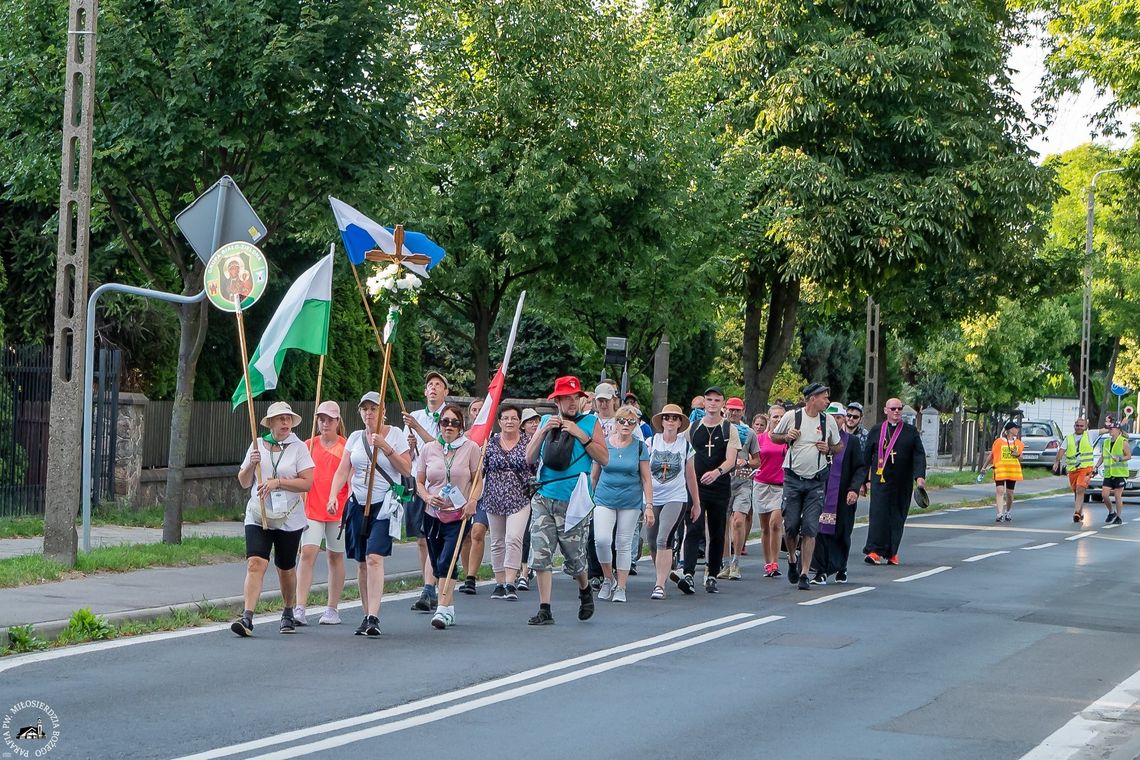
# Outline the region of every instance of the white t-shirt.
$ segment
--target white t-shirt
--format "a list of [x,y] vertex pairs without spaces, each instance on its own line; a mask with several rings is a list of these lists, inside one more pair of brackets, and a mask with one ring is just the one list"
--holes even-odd
[[673,443],[667,443],[662,435],[654,435],[648,443],[649,448],[653,498],[654,505],[660,506],[670,502],[684,502],[688,500],[686,476],[687,463],[694,457],[695,453],[689,441],[684,437],[679,435]]
[[[349,437],[345,446],[345,455],[350,457],[352,472],[350,483],[353,495],[360,504],[365,504],[368,497],[368,480],[371,461],[365,445],[365,431],[355,431]],[[409,451],[406,436],[402,430],[390,425],[384,439],[397,455]],[[378,468],[383,470],[394,482],[399,483],[401,475],[381,450],[374,449]],[[388,481],[378,471],[373,479],[372,504],[382,501],[390,486]]]
[[[782,436],[795,427],[795,417],[800,414],[802,418],[799,426],[800,436],[788,446],[783,466],[803,478],[813,478],[828,462],[828,455],[817,450],[814,444],[822,439],[820,433],[821,418],[817,416],[809,416],[802,409],[785,413],[772,433]],[[826,429],[827,442],[831,445],[838,445],[841,441],[837,424],[833,416],[821,413]]]
[[[259,438],[258,443],[261,458],[260,467],[261,472],[260,483],[272,478],[295,478],[304,470],[314,468],[315,464],[308,449],[298,436],[292,433],[285,439],[283,451],[273,453],[265,440]],[[281,489],[277,498],[284,499],[286,507],[292,509],[283,520],[270,520],[266,523],[269,528],[291,531],[304,529],[308,524],[304,508],[304,494]],[[257,494],[258,481],[255,477],[247,503],[244,525],[261,525],[261,502]],[[252,442],[241,464],[241,469],[249,468],[253,446]]]
[[[424,445],[432,440],[437,440],[440,435],[440,429],[438,421],[438,415],[442,410],[445,404],[441,403],[439,407],[434,413],[427,408],[411,411],[411,416],[432,436],[427,440],[422,439],[409,424],[402,430],[405,438],[405,450],[407,450],[406,441],[408,436],[415,435],[417,442],[417,451],[421,450]],[[417,475],[419,471],[419,457],[413,452],[412,459],[412,476]]]

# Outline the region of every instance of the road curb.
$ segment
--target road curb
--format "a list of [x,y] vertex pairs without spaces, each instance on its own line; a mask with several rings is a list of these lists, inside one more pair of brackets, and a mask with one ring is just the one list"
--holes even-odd
[[[239,595],[212,599],[207,599],[170,605],[132,610],[127,610],[100,615],[104,619],[114,625],[130,622],[146,622],[168,616],[177,610],[197,610],[204,606],[209,606],[238,611],[244,609],[244,597]],[[57,638],[68,626],[68,619],[37,623],[31,623],[34,632],[38,637],[51,641]],[[420,571],[407,571],[385,576],[385,583],[422,577]],[[280,589],[262,591],[259,600],[281,600]],[[0,647],[9,645],[8,633],[9,627],[0,627]],[[327,591],[327,582],[313,583],[312,591]],[[357,579],[346,579],[344,588],[357,587]]]

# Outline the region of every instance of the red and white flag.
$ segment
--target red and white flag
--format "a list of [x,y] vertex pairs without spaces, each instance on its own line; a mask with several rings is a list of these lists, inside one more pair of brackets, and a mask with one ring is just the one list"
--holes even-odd
[[520,295],[502,362],[490,384],[482,407],[478,416],[467,433],[467,437],[482,448],[491,435],[497,415],[497,409],[501,400],[509,363],[518,328],[526,293],[524,290]]

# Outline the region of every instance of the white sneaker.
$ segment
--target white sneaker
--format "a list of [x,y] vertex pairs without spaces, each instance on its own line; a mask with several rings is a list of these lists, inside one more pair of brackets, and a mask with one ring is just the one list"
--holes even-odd
[[613,591],[612,597],[612,601],[616,603],[626,603],[626,589],[621,587],[615,587]]
[[308,625],[306,617],[306,608],[303,606],[295,606],[293,609],[293,613],[294,621],[296,626],[306,626]]
[[337,609],[326,607],[326,609],[319,620],[319,625],[338,625],[342,623]]
[[602,583],[598,591],[597,596],[599,600],[605,601],[612,600],[615,586],[613,580],[605,579]]

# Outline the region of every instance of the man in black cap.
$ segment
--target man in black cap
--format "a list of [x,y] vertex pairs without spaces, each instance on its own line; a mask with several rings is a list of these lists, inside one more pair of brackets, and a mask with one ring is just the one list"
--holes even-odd
[[724,392],[716,386],[707,389],[704,394],[704,417],[689,430],[689,438],[694,454],[694,462],[702,514],[694,521],[687,520],[683,549],[683,576],[676,582],[683,593],[692,594],[694,589],[693,573],[696,569],[700,543],[707,523],[708,540],[704,586],[707,593],[718,593],[717,576],[721,569],[727,515],[731,497],[731,473],[736,465],[738,451],[741,447],[738,432],[723,417]]
[[772,441],[789,445],[784,460],[783,510],[786,544],[789,554],[788,579],[802,590],[810,590],[808,571],[814,550],[829,472],[830,456],[839,451],[841,440],[836,420],[824,412],[830,401],[830,389],[821,383],[812,383],[803,389],[804,407],[784,415],[770,436]]
[[869,432],[862,424],[864,413],[863,404],[853,401],[847,404],[844,426],[848,434],[857,438],[860,444],[861,450],[865,452],[869,436]]

